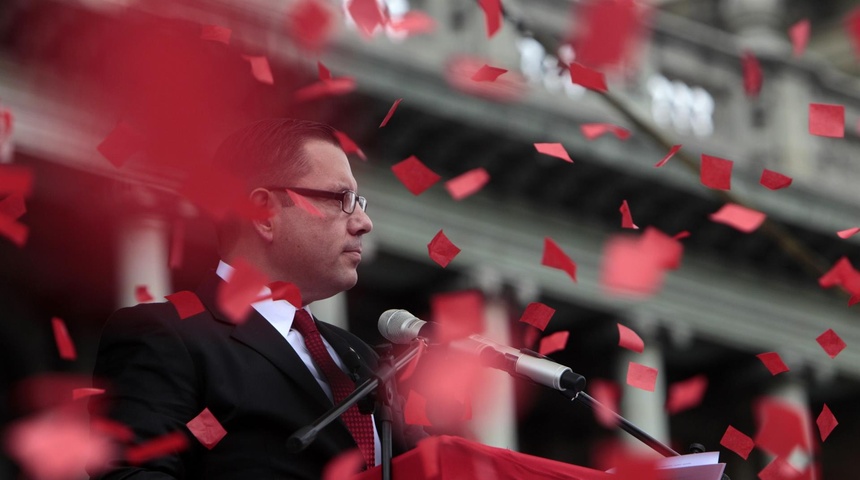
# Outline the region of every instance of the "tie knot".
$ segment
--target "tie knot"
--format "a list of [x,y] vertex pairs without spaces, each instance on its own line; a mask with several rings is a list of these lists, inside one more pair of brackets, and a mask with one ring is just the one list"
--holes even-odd
[[314,333],[318,331],[312,318],[305,309],[297,309],[294,317],[293,326],[300,333],[304,336]]

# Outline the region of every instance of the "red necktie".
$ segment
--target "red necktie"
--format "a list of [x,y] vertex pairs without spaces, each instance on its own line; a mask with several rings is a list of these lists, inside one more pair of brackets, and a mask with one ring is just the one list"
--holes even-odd
[[[335,363],[325,346],[318,330],[311,316],[303,309],[298,309],[294,317],[293,327],[301,334],[315,364],[321,369],[331,388],[335,404],[341,401],[355,390],[355,384]],[[357,406],[353,405],[341,416],[348,430],[356,442],[369,468],[375,465],[374,440],[374,426],[370,415],[364,415],[360,413]]]

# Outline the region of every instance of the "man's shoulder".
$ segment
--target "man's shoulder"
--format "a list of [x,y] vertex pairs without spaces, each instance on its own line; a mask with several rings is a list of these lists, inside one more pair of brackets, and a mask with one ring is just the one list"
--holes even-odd
[[[184,305],[178,305],[171,301],[144,303],[118,309],[108,318],[105,327],[105,331],[120,329],[137,331],[141,333],[152,331],[167,330],[179,332],[186,330],[187,327],[202,321],[208,321],[211,317],[207,309],[197,300],[195,305],[187,305],[194,302],[188,302]],[[190,296],[196,299],[196,295],[190,292],[182,292]]]

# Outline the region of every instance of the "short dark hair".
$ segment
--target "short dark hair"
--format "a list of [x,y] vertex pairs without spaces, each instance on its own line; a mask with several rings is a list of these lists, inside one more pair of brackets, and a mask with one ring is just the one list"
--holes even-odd
[[291,180],[306,173],[309,167],[309,159],[305,154],[303,147],[309,140],[320,140],[328,142],[340,148],[340,144],[332,127],[318,122],[286,118],[271,118],[257,121],[242,128],[228,136],[217,149],[213,159],[214,166],[242,182],[248,191],[264,185],[290,185]]

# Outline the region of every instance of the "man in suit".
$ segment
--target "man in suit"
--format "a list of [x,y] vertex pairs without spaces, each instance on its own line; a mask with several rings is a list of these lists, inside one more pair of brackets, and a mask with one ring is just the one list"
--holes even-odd
[[[360,375],[376,368],[377,356],[365,343],[345,330],[312,318],[309,305],[355,286],[363,236],[373,228],[346,157],[330,127],[312,122],[270,118],[253,124],[229,136],[216,153],[214,166],[240,180],[251,203],[272,213],[265,218],[232,217],[217,224],[220,260],[217,270],[206,277],[195,292],[205,309],[183,320],[172,303],[143,304],[117,311],[105,324],[93,377],[104,385],[103,410],[109,418],[131,427],[137,444],[179,431],[187,435],[189,447],[136,465],[122,459],[103,478],[192,479],[249,479],[320,478],[324,466],[338,454],[358,447],[367,467],[380,463],[380,438],[373,417],[352,409],[323,430],[316,440],[303,452],[291,453],[285,448],[288,436],[313,421],[351,390]],[[240,262],[246,262],[274,281],[293,283],[300,290],[302,305],[271,299],[255,302],[248,317],[237,323],[219,308],[216,292]],[[200,414],[206,407],[228,433],[211,450],[192,436],[186,424]],[[395,408],[395,450],[402,451],[424,434],[404,427],[401,413]],[[314,209],[294,203],[288,189],[310,203]],[[260,295],[272,294],[266,287]]]

